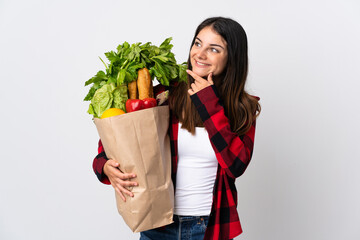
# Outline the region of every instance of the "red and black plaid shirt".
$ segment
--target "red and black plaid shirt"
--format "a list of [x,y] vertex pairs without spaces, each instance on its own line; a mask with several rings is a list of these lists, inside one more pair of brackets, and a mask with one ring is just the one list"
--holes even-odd
[[[191,98],[199,113],[203,121],[205,128],[209,134],[209,138],[219,164],[213,192],[213,199],[211,212],[208,225],[205,234],[204,240],[227,240],[235,237],[242,233],[242,230],[237,211],[237,192],[235,184],[235,178],[243,174],[249,163],[252,156],[255,132],[255,122],[247,133],[241,136],[231,131],[230,125],[228,119],[224,113],[224,109],[220,102],[215,86],[211,86],[206,88],[191,96]],[[178,128],[179,120],[173,115],[171,115],[171,122],[169,131],[171,143],[172,163],[172,179],[175,187],[176,185],[176,178],[178,158],[178,148],[177,144],[178,134]],[[107,159],[100,140],[99,140],[98,154],[94,160],[93,165],[95,173],[101,182],[107,184],[111,184],[103,172],[103,167]],[[155,91],[164,90],[158,87]]]

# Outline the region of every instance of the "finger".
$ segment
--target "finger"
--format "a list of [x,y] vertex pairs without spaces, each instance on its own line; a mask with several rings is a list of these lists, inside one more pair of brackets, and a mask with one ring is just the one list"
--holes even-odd
[[188,89],[188,93],[191,95],[193,95],[195,93],[192,89]]
[[129,197],[133,197],[133,193],[128,189],[127,190],[126,186],[123,186],[123,182],[115,182],[113,185],[113,186],[117,191],[122,193],[123,195],[125,194],[131,196]]
[[213,73],[211,73],[209,74],[207,79],[210,84],[213,85],[214,83],[212,77],[213,77]]
[[136,177],[136,174],[130,173],[121,173],[121,171],[118,175],[120,179],[124,180],[131,179]]
[[195,92],[197,88],[197,84],[196,83],[192,83],[191,86],[191,90],[192,88]]
[[115,188],[115,189],[118,194],[122,199],[125,203],[126,202],[126,198],[125,197],[119,189]]
[[206,82],[206,80],[201,77],[192,71],[188,69],[185,71],[196,80],[194,81],[199,81],[200,82],[205,80]]
[[134,197],[134,194],[126,188],[120,185],[119,188],[122,193],[127,195],[131,197]]
[[131,181],[128,179],[122,179],[119,177],[112,177],[110,181],[117,185],[120,185],[124,187],[131,187],[140,185],[137,183],[139,182]]
[[115,190],[125,203],[126,201],[125,194],[131,197],[134,197],[134,194],[125,187],[121,185],[123,184],[116,181],[115,182],[113,178],[113,181],[111,181],[110,180],[111,184]]
[[129,187],[138,186],[138,183],[137,182],[125,181],[120,181],[122,182],[118,182],[124,187]]
[[114,178],[110,180],[117,186],[121,186],[123,188],[129,190],[126,188],[132,188],[136,186],[140,186],[139,185],[138,183],[133,181],[129,181],[128,179],[124,180],[123,180],[119,178]]
[[110,166],[117,168],[118,166],[119,168],[119,163],[114,160],[110,159],[109,161],[108,159]]
[[126,201],[126,199],[122,193],[120,187],[121,186],[115,183],[116,182],[111,181],[111,184],[112,186],[115,190],[118,195],[122,198],[125,203]]

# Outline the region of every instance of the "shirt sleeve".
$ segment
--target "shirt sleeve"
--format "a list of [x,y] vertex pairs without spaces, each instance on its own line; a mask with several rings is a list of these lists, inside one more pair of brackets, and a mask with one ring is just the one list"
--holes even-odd
[[99,180],[100,181],[105,184],[110,184],[110,182],[108,178],[105,174],[103,170],[103,168],[105,164],[108,159],[105,153],[101,140],[99,140],[98,149],[98,155],[94,158],[93,163],[93,169],[96,175]]
[[231,130],[230,124],[228,119],[225,115],[224,109],[220,102],[219,96],[215,86],[213,85],[203,89],[195,94],[191,95],[191,98],[193,103],[197,109],[207,131],[218,161],[220,165],[230,177],[235,178],[241,176],[247,168],[252,156],[255,133],[255,121],[252,125],[249,131],[245,134],[241,136],[238,135]]

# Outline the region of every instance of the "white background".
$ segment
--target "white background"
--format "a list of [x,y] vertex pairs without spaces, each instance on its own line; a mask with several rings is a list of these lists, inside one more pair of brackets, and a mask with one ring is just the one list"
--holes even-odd
[[237,180],[239,199],[238,209],[244,232],[238,239],[255,240],[317,240],[360,239],[360,190],[359,112],[360,50],[360,4],[358,0],[296,0],[186,1],[93,1],[0,0],[0,118],[1,145],[0,204],[0,239],[8,240],[33,239],[41,240],[62,239],[138,239],[138,234],[133,234],[124,223],[116,210],[113,189],[99,183],[92,170],[92,159],[96,155],[98,136],[90,115],[86,114],[88,103],[82,101],[88,90],[84,85],[85,81],[104,68],[98,57],[104,57],[104,52],[113,50],[124,41],[161,43],[166,37],[173,36],[173,50],[179,62],[186,61],[195,28],[205,18],[219,15],[233,18],[241,23],[248,34],[250,65],[248,92],[260,96],[263,110],[258,120],[254,154],[247,172]]

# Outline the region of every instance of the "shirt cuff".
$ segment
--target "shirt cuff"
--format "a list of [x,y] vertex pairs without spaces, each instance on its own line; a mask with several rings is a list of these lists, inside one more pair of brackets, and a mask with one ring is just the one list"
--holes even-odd
[[203,122],[210,118],[210,115],[215,113],[217,109],[215,107],[219,100],[219,95],[217,90],[215,86],[213,85],[212,85],[205,88],[190,96],[191,99],[193,103],[198,111],[201,118]]
[[94,170],[96,175],[100,182],[104,183],[109,185],[110,183],[109,179],[108,178],[105,174],[103,170],[103,168],[107,160],[108,160],[104,153],[105,152],[101,153],[97,156],[96,164],[94,161],[93,166]]
[[204,102],[213,100],[214,99],[219,98],[219,95],[215,85],[211,85],[207,87],[190,96],[192,100],[196,107],[200,106],[204,104]]

